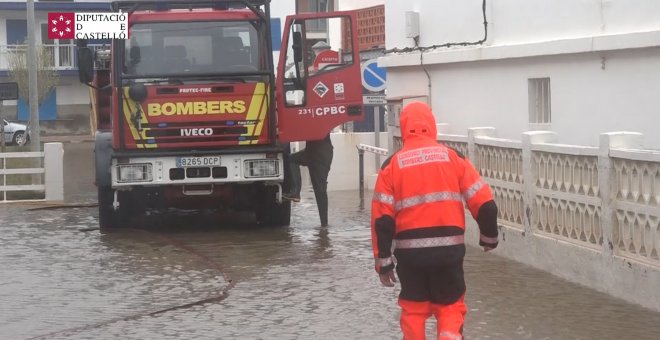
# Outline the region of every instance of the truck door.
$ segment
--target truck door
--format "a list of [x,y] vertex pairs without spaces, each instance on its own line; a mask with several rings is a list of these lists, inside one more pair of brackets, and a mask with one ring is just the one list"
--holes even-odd
[[319,13],[305,14],[287,17],[284,29],[281,52],[277,72],[277,103],[279,140],[283,142],[321,139],[335,127],[346,122],[363,119],[363,113],[361,75],[357,31],[357,19],[354,11]]

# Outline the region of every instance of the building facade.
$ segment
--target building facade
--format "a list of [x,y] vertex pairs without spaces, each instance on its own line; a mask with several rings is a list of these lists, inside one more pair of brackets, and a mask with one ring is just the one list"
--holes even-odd
[[[90,133],[89,104],[89,92],[87,87],[78,81],[77,60],[74,41],[69,39],[48,39],[47,18],[49,12],[82,12],[109,11],[110,5],[108,1],[35,1],[35,33],[36,43],[49,51],[52,56],[53,69],[57,71],[59,78],[59,83],[41,105],[39,110],[40,118],[40,127],[43,134],[81,134]],[[17,50],[24,50],[27,37],[26,1],[11,1],[1,0],[0,5],[0,81],[9,81],[9,54]],[[4,114],[7,119],[15,121],[27,121],[29,116],[29,110],[23,101],[5,101],[4,106]],[[108,42],[98,41],[98,45]]]
[[[655,79],[660,69],[660,2],[652,0],[627,1],[623,0],[539,0],[535,1],[451,0],[425,0],[386,1],[386,47],[390,52],[378,62],[388,69],[387,97],[423,96],[432,106],[439,122],[446,123],[444,133],[465,134],[468,127],[491,126],[497,128],[498,137],[520,139],[521,133],[530,130],[549,130],[557,133],[560,143],[597,146],[600,133],[611,131],[634,131],[643,133],[645,146],[660,150],[660,135],[656,131],[660,118],[656,100],[660,85]],[[433,47],[449,43],[456,44],[449,47]],[[487,35],[484,25],[484,15],[487,22]]]

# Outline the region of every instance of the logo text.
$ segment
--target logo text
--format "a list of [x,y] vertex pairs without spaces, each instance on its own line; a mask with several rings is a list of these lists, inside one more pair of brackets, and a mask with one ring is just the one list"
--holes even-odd
[[147,104],[147,112],[148,116],[158,116],[163,115],[167,116],[178,115],[195,115],[218,114],[237,114],[244,113],[246,110],[245,102],[240,100],[238,101],[208,101],[186,102],[181,102],[151,103]]

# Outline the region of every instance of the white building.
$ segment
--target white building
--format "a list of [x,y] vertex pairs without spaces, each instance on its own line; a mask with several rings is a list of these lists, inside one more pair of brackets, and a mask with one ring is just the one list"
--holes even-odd
[[[559,142],[582,145],[597,145],[599,133],[611,131],[634,131],[644,133],[646,147],[660,149],[660,113],[657,103],[660,84],[657,80],[660,68],[660,0],[537,0],[533,1],[491,0],[388,0],[386,4],[386,49],[412,48],[416,45],[412,36],[418,27],[418,46],[425,47],[449,43],[478,42],[485,37],[482,8],[484,3],[488,32],[486,41],[479,45],[432,48],[421,52],[417,49],[404,53],[391,53],[379,60],[379,64],[388,68],[387,96],[392,98],[414,95],[428,96],[439,123],[448,123],[445,133],[464,134],[469,127],[488,126],[497,128],[498,137],[520,139],[521,133],[528,130],[550,130],[558,132]],[[405,19],[408,11],[415,11],[418,21]]]
[[[48,39],[48,12],[83,12],[110,11],[109,1],[83,1],[79,0],[65,2],[35,1],[35,20],[36,26],[34,30],[36,43],[43,46],[52,53],[52,63],[59,76],[59,83],[41,105],[40,110],[40,126],[43,133],[50,134],[65,134],[88,133],[90,129],[89,118],[89,92],[87,87],[79,83],[78,76],[74,42],[69,39]],[[18,49],[24,49],[28,31],[27,20],[26,1],[14,1],[0,0],[0,81],[8,81],[9,53]],[[5,117],[11,120],[27,121],[29,116],[28,109],[24,102],[5,101]]]

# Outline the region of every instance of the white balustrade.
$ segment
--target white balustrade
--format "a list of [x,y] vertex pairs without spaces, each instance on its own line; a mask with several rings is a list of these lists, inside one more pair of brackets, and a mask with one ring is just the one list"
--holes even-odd
[[499,209],[499,222],[506,226],[599,251],[606,257],[617,256],[636,260],[660,268],[660,151],[641,150],[641,134],[624,132],[602,134],[600,147],[579,146],[559,144],[555,133],[546,131],[524,132],[522,142],[497,138],[495,128],[473,128],[468,130],[468,135],[438,134],[438,141],[466,155],[474,164],[479,173],[490,185]]
[[619,149],[611,151],[613,173],[613,191],[615,215],[613,230],[614,237],[614,250],[616,254],[645,262],[656,264],[660,263],[660,151],[640,151]]
[[496,202],[498,206],[498,217],[500,222],[516,228],[522,229],[524,225],[524,190],[522,152],[521,142],[476,135],[474,139],[474,156],[470,157],[479,173],[490,185]]
[[533,146],[532,157],[532,167],[534,183],[536,194],[534,198],[535,213],[531,226],[537,230],[564,238],[569,241],[585,243],[589,246],[599,249],[602,244],[602,231],[600,223],[601,209],[601,201],[599,197],[598,170],[598,148],[580,148],[573,146],[571,154],[558,152],[566,151],[559,145],[548,144],[541,148]]

